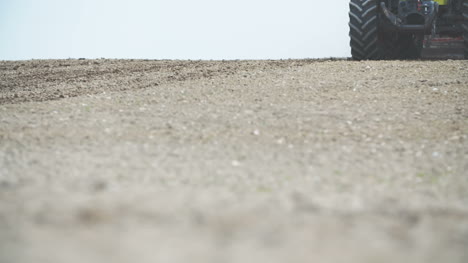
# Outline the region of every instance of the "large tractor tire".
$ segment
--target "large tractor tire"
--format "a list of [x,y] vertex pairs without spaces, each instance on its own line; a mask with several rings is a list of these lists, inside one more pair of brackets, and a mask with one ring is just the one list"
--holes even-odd
[[463,29],[464,47],[464,55],[465,59],[468,59],[468,0],[464,0],[462,3],[462,12],[463,20],[462,25]]
[[382,59],[384,55],[383,48],[379,41],[379,9],[377,0],[350,0],[349,22],[350,30],[350,42],[352,58],[356,60],[375,60]]

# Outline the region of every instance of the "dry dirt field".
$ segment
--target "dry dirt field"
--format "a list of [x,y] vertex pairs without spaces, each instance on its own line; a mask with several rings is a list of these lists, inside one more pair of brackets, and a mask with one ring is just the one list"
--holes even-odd
[[0,62],[0,263],[178,262],[182,263],[317,262],[422,262],[468,262],[468,61],[409,61],[355,62],[343,60],[227,61],[103,60],[63,60]]

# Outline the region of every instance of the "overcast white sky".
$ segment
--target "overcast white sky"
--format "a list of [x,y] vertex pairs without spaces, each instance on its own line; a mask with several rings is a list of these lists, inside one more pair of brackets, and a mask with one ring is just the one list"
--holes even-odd
[[350,55],[348,32],[348,0],[319,1],[315,0],[125,0],[0,0],[0,60],[38,59],[51,58],[136,58],[159,59],[259,59],[345,57]]

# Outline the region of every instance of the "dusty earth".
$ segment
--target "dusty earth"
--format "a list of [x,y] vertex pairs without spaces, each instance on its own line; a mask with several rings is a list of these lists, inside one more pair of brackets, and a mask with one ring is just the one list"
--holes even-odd
[[343,60],[223,61],[63,60],[0,62],[0,263],[28,262],[215,262],[468,262],[468,61],[409,61],[355,62]]

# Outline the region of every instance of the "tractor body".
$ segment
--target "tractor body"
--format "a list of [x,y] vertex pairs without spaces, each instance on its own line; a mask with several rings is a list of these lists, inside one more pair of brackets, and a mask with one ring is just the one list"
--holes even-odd
[[442,43],[446,50],[457,47],[461,57],[468,58],[468,0],[350,0],[350,26],[351,48],[353,58],[358,60],[365,59],[415,59],[420,58],[424,51],[438,48],[438,44]]

